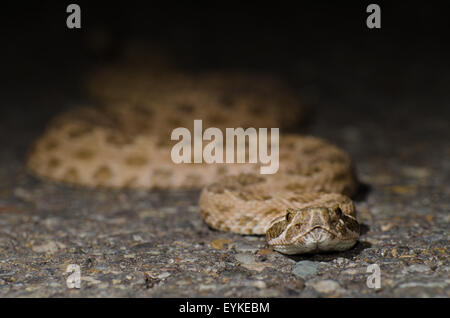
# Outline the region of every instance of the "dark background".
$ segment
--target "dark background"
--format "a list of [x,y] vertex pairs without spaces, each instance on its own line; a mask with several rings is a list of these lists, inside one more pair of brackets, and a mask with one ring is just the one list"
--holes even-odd
[[[226,2],[188,4],[170,2],[130,1],[125,2],[103,1],[77,1],[82,11],[82,29],[67,29],[66,24],[66,7],[71,1],[31,1],[4,5],[2,9],[1,32],[2,45],[0,60],[2,78],[0,123],[22,131],[39,131],[50,117],[83,96],[80,86],[85,75],[92,69],[117,59],[129,41],[140,40],[161,46],[186,68],[197,69],[211,68],[234,69],[247,69],[274,73],[292,83],[312,109],[327,112],[335,111],[346,114],[347,122],[358,120],[350,117],[355,113],[383,124],[386,118],[397,114],[401,123],[407,116],[448,118],[449,48],[448,34],[450,24],[444,2],[415,3],[410,1],[378,2],[382,11],[382,28],[369,30],[365,23],[367,2],[354,1],[342,3],[321,1],[292,3],[286,2]],[[94,45],[93,41],[100,34],[104,40],[103,46]],[[317,102],[324,95],[334,103]]]

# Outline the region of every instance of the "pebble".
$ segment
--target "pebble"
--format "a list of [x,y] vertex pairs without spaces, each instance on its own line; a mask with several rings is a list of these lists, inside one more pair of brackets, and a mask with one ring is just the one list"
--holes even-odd
[[360,274],[365,273],[365,269],[363,268],[348,268],[350,269],[345,269],[345,270],[341,272],[341,274],[348,275],[356,275]]
[[37,246],[33,246],[32,249],[34,252],[41,253],[47,253],[52,254],[56,252],[60,249],[64,249],[65,247],[65,245],[64,244],[52,241],[51,241],[44,244]]
[[210,292],[216,289],[217,287],[214,285],[212,285],[200,284],[198,288],[200,292]]
[[222,249],[226,246],[230,246],[231,241],[230,239],[226,239],[220,238],[222,239],[218,239],[214,240],[210,243],[213,248],[218,250]]
[[260,280],[256,281],[255,281],[251,283],[251,285],[257,288],[262,289],[266,288],[267,286],[265,282]]
[[252,255],[250,254],[240,253],[235,255],[236,260],[242,264],[251,264],[255,262],[255,257]]
[[254,253],[259,250],[258,249],[257,247],[251,245],[239,243],[235,245],[235,250],[238,252],[243,252]]
[[254,262],[256,263],[244,264],[240,264],[244,267],[250,270],[254,271],[261,272],[266,268],[272,268],[276,267],[272,264],[267,262]]
[[427,178],[430,174],[430,170],[424,167],[408,166],[407,166],[402,169],[403,174],[409,177],[420,179],[422,179]]
[[305,278],[308,276],[315,274],[320,263],[311,261],[305,260],[297,262],[292,271],[294,275],[301,278]]
[[336,281],[330,280],[323,280],[312,284],[312,285],[315,290],[320,293],[324,293],[326,294],[334,292],[342,288],[340,286]]
[[427,272],[431,270],[427,265],[418,264],[414,264],[407,267],[402,271],[405,272]]
[[445,288],[449,286],[450,282],[450,280],[444,280],[446,281],[434,282],[412,282],[404,283],[399,285],[399,288],[413,288],[417,287],[432,288]]
[[264,248],[266,249],[262,249],[258,250],[257,254],[260,255],[264,256],[267,255],[271,255],[273,252],[273,250],[269,248]]
[[83,282],[84,281],[94,285],[97,285],[101,283],[101,281],[89,276],[86,276],[81,278]]
[[170,276],[171,274],[169,272],[165,272],[160,274],[157,276],[157,278],[162,279],[164,279]]

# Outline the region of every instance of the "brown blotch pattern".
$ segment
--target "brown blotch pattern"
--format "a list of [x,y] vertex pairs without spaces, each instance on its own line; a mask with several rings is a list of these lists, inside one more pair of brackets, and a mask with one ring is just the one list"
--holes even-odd
[[237,221],[240,226],[243,226],[253,221],[253,218],[248,216],[244,216],[246,215],[242,216],[237,220],[239,221]]
[[219,114],[215,114],[210,116],[207,118],[207,123],[213,126],[220,125],[226,122],[226,118],[223,116]]
[[203,218],[207,219],[210,215],[211,214],[207,211],[203,209],[201,209],[200,212]]
[[289,183],[291,184],[287,184],[284,188],[287,190],[292,191],[296,191],[305,189],[305,185],[297,183]]
[[219,99],[219,103],[225,107],[230,109],[234,108],[235,105],[234,101],[232,97],[228,95],[221,95]]
[[133,138],[129,137],[131,136],[126,136],[122,134],[117,134],[111,133],[113,134],[109,134],[106,138],[106,142],[110,143],[117,146],[122,146],[131,144],[133,142]]
[[167,121],[169,124],[169,126],[174,127],[181,127],[183,126],[183,122],[180,118],[176,118],[172,117],[170,118],[168,118]]
[[182,112],[189,114],[193,113],[195,106],[191,104],[186,103],[182,103],[177,105],[177,109]]
[[140,167],[145,165],[148,163],[148,159],[146,157],[138,155],[134,155],[127,157],[125,160],[126,165],[132,166],[135,167]]
[[251,185],[265,181],[265,178],[257,176],[258,175],[248,174],[241,174],[237,176],[236,175],[236,179],[239,184],[243,186]]
[[132,177],[130,178],[123,183],[123,187],[132,187],[136,186],[137,182],[137,178],[136,177]]
[[202,183],[202,178],[200,175],[196,174],[191,174],[187,176],[186,175],[185,181],[188,186],[200,186],[203,182]]
[[155,168],[153,175],[156,177],[160,177],[164,178],[164,177],[168,178],[169,177],[173,174],[171,170],[162,168],[157,168],[156,170]]
[[112,172],[110,168],[106,166],[101,166],[94,174],[93,176],[96,181],[100,183],[103,183],[109,180],[112,176]]
[[80,126],[82,127],[72,127],[68,132],[68,137],[72,139],[79,138],[85,135],[90,133],[92,130],[93,129],[88,127],[84,127]]
[[220,212],[228,212],[231,208],[231,207],[221,203],[216,203],[215,206]]
[[77,182],[79,180],[79,176],[77,171],[74,167],[67,169],[65,173],[64,174],[63,178],[67,181],[73,183]]
[[278,213],[278,210],[276,209],[272,209],[265,211],[263,214],[263,216],[276,215],[274,214]]
[[59,145],[59,143],[55,140],[52,140],[48,141],[45,145],[45,149],[49,151],[56,149]]
[[61,160],[57,158],[53,157],[51,158],[50,158],[48,162],[48,166],[50,169],[54,169],[60,166],[61,162]]
[[88,160],[93,158],[94,156],[94,152],[92,150],[88,149],[80,149],[75,153],[75,157],[78,159],[83,160]]
[[216,174],[219,175],[224,175],[228,172],[228,168],[225,166],[219,166],[216,171]]

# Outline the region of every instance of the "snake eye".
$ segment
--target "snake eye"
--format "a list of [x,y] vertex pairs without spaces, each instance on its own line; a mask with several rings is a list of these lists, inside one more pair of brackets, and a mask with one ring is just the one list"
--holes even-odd
[[302,226],[302,224],[298,223],[296,225],[295,223],[295,228],[298,229],[300,229]]
[[288,209],[287,212],[286,217],[286,221],[289,223],[292,219],[294,215],[294,210],[292,209]]

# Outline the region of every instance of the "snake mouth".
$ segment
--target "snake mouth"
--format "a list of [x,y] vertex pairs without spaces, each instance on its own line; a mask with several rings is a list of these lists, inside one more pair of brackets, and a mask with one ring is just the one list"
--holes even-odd
[[315,242],[319,242],[328,239],[333,239],[337,237],[337,234],[330,229],[326,227],[320,225],[316,225],[305,232],[299,235],[295,238],[295,240],[304,239]]
[[311,243],[318,243],[323,240],[336,237],[334,233],[327,229],[319,225],[317,225],[305,232],[300,234],[293,238],[291,242],[285,242],[273,244],[273,246],[290,246],[296,243],[291,243],[293,242],[302,240],[305,241],[305,240],[310,242]]
[[339,237],[328,229],[321,226],[315,226],[306,232],[301,234],[296,237],[292,238],[288,241],[280,241],[273,244],[269,243],[275,250],[284,254],[302,254],[333,251],[340,251],[348,249],[356,243],[356,238],[347,238]]

